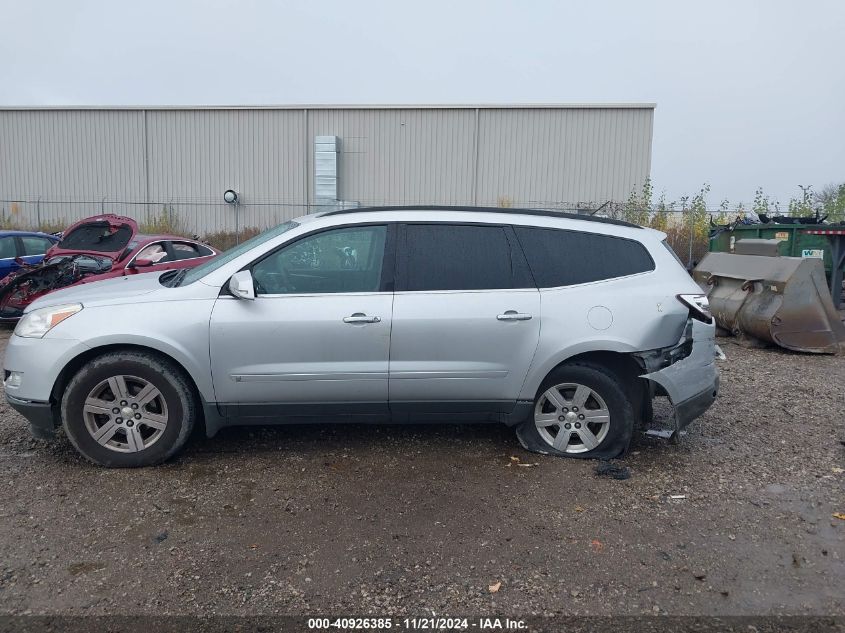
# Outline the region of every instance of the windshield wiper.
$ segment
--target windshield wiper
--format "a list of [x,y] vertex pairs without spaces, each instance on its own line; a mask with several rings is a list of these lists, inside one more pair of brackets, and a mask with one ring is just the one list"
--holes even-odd
[[181,283],[185,276],[186,276],[189,269],[186,268],[181,270],[173,277],[170,287],[178,287]]
[[174,287],[181,279],[180,275],[188,269],[183,269],[181,270],[170,270],[163,273],[161,275],[159,278],[159,282],[166,287]]

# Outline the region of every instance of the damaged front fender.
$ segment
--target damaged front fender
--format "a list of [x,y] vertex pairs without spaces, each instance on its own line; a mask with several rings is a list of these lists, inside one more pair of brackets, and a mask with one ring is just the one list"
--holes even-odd
[[[683,336],[678,345],[668,350],[663,350],[639,355],[649,372],[641,376],[658,386],[666,393],[675,408],[675,432],[680,431],[707,410],[715,400],[719,386],[719,376],[715,361],[715,325],[690,318]],[[673,361],[673,354],[684,353],[682,358]]]

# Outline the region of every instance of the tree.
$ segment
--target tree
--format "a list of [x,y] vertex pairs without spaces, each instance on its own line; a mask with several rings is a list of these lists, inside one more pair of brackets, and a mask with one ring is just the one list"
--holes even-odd
[[822,215],[828,215],[828,221],[841,221],[845,220],[845,183],[838,184],[830,183],[817,192],[813,194],[814,201],[818,206]]

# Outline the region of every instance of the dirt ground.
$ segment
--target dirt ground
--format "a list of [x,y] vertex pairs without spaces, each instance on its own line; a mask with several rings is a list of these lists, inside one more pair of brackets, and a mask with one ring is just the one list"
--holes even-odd
[[53,443],[31,440],[22,417],[0,403],[0,614],[200,614],[437,615],[470,613],[600,615],[670,614],[675,615],[845,614],[845,521],[832,516],[845,510],[845,357],[804,356],[775,350],[745,349],[722,339],[728,360],[721,361],[722,393],[713,408],[691,427],[679,446],[640,434],[625,462],[632,478],[622,481],[595,475],[596,462],[541,457],[521,450],[512,431],[498,425],[430,426],[306,426],[224,430],[216,438],[195,440],[177,460],[162,467],[134,471],[98,469],[79,458],[63,435]]

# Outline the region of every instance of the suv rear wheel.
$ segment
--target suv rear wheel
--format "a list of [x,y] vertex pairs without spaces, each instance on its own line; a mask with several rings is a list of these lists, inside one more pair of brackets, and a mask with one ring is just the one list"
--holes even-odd
[[197,416],[197,406],[191,389],[181,370],[173,364],[150,354],[139,352],[114,352],[98,357],[83,367],[68,384],[61,402],[61,414],[67,436],[80,453],[92,462],[108,467],[138,467],[158,464],[168,459],[182,447],[190,434]]
[[619,456],[626,451],[631,438],[634,421],[633,407],[617,376],[600,366],[588,364],[568,364],[555,369],[542,384],[535,399],[532,416],[517,427],[517,435],[523,447],[532,451],[570,457],[610,459]]

